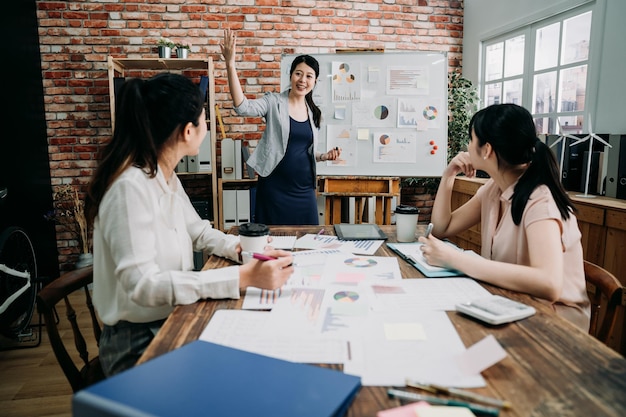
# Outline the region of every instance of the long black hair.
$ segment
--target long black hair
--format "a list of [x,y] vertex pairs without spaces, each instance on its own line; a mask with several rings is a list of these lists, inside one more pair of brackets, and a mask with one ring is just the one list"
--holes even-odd
[[484,108],[473,115],[469,125],[469,137],[474,132],[481,147],[488,142],[492,146],[500,166],[505,168],[523,164],[529,164],[527,169],[519,179],[514,189],[511,209],[513,220],[516,225],[520,224],[522,215],[532,192],[540,185],[547,185],[555,201],[563,220],[569,219],[570,213],[577,211],[560,181],[559,169],[555,156],[547,145],[537,138],[535,125],[531,114],[523,107],[513,104],[497,104]]
[[191,80],[184,76],[172,73],[161,73],[147,80],[136,78],[127,80],[121,87],[116,100],[115,127],[111,141],[103,148],[100,158],[100,163],[91,181],[86,198],[86,217],[91,224],[97,215],[100,203],[105,193],[114,180],[130,165],[142,168],[152,177],[156,176],[158,168],[158,156],[164,145],[190,122],[196,126],[203,109],[204,101],[201,91]]
[[[303,63],[310,67],[314,70],[316,77],[316,81],[319,76],[319,64],[316,59],[309,55],[300,55],[295,58],[291,65],[290,72],[290,78],[298,64]],[[311,109],[313,113],[313,120],[315,125],[319,130],[321,122],[321,111],[318,106],[314,103],[313,98],[313,90],[311,90],[305,97],[308,105]]]

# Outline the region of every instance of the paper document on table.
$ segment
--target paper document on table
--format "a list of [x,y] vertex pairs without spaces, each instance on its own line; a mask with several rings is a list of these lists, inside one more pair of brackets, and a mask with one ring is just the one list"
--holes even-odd
[[306,234],[296,240],[294,248],[299,249],[335,249],[355,254],[372,255],[377,251],[384,241],[385,240],[340,240],[335,236],[329,236],[318,234]]
[[344,339],[323,338],[316,335],[309,337],[295,336],[281,329],[273,329],[267,325],[270,313],[259,311],[229,310],[217,310],[198,339],[222,345],[293,362],[308,363],[343,363],[348,357],[348,342]]
[[[242,309],[249,310],[270,310],[281,297],[289,297],[290,291],[294,286],[303,287],[318,287],[322,285],[321,278],[329,255],[343,253],[335,249],[328,249],[326,250],[321,250],[301,251],[293,252],[294,272],[286,283],[280,289],[274,290],[266,290],[254,287],[247,287]],[[352,254],[344,254],[347,257]]]
[[344,283],[355,285],[362,281],[379,282],[398,281],[402,279],[397,258],[393,257],[359,256],[333,249],[302,251],[292,253],[294,261],[294,272],[284,286],[276,290],[264,290],[254,287],[247,287],[242,309],[252,309],[267,310],[272,309],[280,298],[289,297],[291,288],[298,287],[321,287],[330,283]]
[[276,249],[292,250],[296,241],[297,236],[293,235],[289,236],[279,236],[271,235],[271,241],[269,245]]
[[463,303],[473,299],[492,295],[483,286],[471,278],[458,277],[435,279],[404,279],[397,282],[374,285],[375,303],[374,308],[383,311],[400,311],[407,308],[411,309],[418,308],[429,310],[436,310],[455,311],[457,303]]
[[344,373],[361,376],[363,386],[404,386],[406,378],[446,386],[469,388],[485,386],[485,381],[479,373],[467,375],[455,359],[467,351],[456,330],[444,311],[405,310],[388,313],[371,312],[359,329],[353,329],[350,337],[351,359],[344,364]]

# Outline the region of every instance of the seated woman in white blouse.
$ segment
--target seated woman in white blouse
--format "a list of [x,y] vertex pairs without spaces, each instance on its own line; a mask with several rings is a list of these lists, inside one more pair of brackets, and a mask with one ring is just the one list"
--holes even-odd
[[131,367],[135,364],[175,305],[192,303],[205,298],[239,298],[241,289],[251,286],[272,290],[281,287],[293,271],[290,252],[268,249],[265,253],[278,259],[264,262],[254,260],[247,264],[206,271],[193,271],[193,250],[201,250],[238,261],[241,250],[238,237],[213,229],[209,221],[200,219],[174,171],[178,161],[187,155],[196,155],[207,131],[203,97],[198,87],[185,76],[164,72],[148,80],[132,79],[125,82],[118,95],[115,128],[112,139],[103,150],[100,163],[91,182],[86,201],[86,214],[93,227],[94,275],[93,298],[98,314],[104,325],[99,347],[99,356],[105,372],[109,376]]

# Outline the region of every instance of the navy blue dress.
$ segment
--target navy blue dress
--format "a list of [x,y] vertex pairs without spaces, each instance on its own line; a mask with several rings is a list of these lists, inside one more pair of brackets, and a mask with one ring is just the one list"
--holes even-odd
[[255,211],[255,222],[270,225],[319,225],[319,219],[317,211],[316,190],[313,150],[313,134],[309,121],[299,122],[290,118],[290,130],[287,149],[284,157],[268,177],[258,177]]

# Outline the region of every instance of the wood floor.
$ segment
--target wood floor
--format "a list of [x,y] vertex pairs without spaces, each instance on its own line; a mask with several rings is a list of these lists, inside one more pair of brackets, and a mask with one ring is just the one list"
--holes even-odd
[[[43,327],[40,346],[35,347],[0,351],[0,414],[4,417],[38,417],[42,416],[59,417],[71,417],[71,408],[72,390],[59,365],[53,353],[44,327]],[[71,297],[81,328],[87,328],[89,320],[88,312],[84,304],[84,298],[80,296]],[[65,319],[64,305],[57,310],[61,318],[59,325],[63,331],[62,336],[69,339],[69,346],[73,346],[72,333]],[[90,355],[97,355],[97,348],[94,341],[90,345],[89,349]],[[0,347],[4,349],[10,342],[0,336]],[[38,322],[38,317],[35,311],[33,321]],[[26,342],[21,345],[34,345]]]

